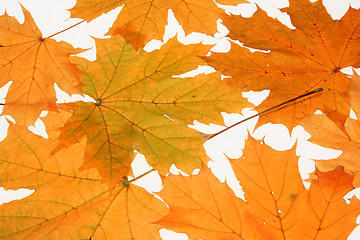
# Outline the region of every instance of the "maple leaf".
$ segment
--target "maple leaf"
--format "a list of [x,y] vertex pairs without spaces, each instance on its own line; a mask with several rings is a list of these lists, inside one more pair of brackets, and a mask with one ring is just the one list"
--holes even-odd
[[[359,200],[354,198],[347,205],[342,197],[360,183],[359,165],[356,161],[359,147],[358,121],[347,118],[350,106],[359,115],[359,76],[349,78],[339,70],[347,66],[359,67],[360,11],[352,9],[339,21],[333,21],[320,3],[310,3],[303,0],[290,0],[290,8],[284,9],[290,16],[297,30],[290,30],[259,10],[252,19],[229,16],[224,21],[230,30],[230,37],[244,42],[246,46],[270,51],[252,53],[234,44],[230,54],[214,54],[209,58],[204,58],[211,46],[195,45],[184,46],[172,39],[158,50],[148,54],[139,48],[152,38],[162,38],[168,10],[172,9],[187,33],[198,31],[212,34],[216,32],[216,20],[225,16],[213,1],[192,1],[188,0],[166,1],[120,1],[80,0],[71,14],[81,14],[88,20],[116,7],[125,4],[111,32],[126,37],[114,36],[110,39],[96,40],[97,60],[92,62],[76,57],[72,58],[77,65],[70,63],[69,55],[80,52],[66,44],[42,37],[29,13],[25,12],[25,23],[21,25],[7,15],[0,17],[0,49],[3,57],[0,61],[1,85],[14,81],[7,96],[5,110],[19,122],[30,126],[42,110],[53,110],[43,119],[49,139],[34,135],[23,126],[11,124],[7,138],[0,143],[0,181],[6,189],[26,188],[36,190],[33,194],[24,199],[0,205],[0,239],[160,239],[159,230],[162,226],[181,232],[185,232],[193,239],[345,239],[356,225],[355,220],[360,210]],[[343,154],[335,160],[317,162],[316,172],[311,175],[309,190],[305,189],[297,168],[298,160],[294,148],[288,151],[278,152],[251,138],[247,141],[242,158],[230,160],[236,176],[243,187],[246,201],[237,197],[227,185],[219,182],[208,169],[202,168],[198,175],[189,177],[165,175],[172,164],[189,173],[208,159],[202,145],[206,137],[186,126],[195,120],[205,123],[223,124],[220,111],[237,112],[250,105],[242,100],[241,90],[271,90],[270,98],[258,108],[259,111],[320,87],[324,88],[324,94],[315,96],[270,114],[269,119],[284,123],[289,127],[296,125],[300,119],[313,135],[311,140],[327,146],[343,150]],[[149,163],[163,175],[164,187],[160,194],[166,204],[133,183],[127,176],[132,174],[130,164],[134,156],[134,149],[145,154]],[[70,94],[83,92],[94,98],[94,103],[77,102],[63,105],[58,109],[55,104],[54,82]],[[191,70],[204,63],[203,59],[233,78],[220,81],[220,73],[204,74],[191,78],[173,77]],[[243,0],[218,0],[219,4],[238,4]],[[321,109],[326,115],[303,116],[317,109]],[[78,79],[82,71],[82,84]]]
[[[316,169],[317,180],[313,180],[309,190],[304,189],[297,166],[297,157],[294,149],[282,152],[277,151],[250,138],[246,144],[243,157],[231,161],[235,174],[243,187],[247,202],[237,198],[225,184],[221,184],[217,181],[206,171],[198,176],[186,177],[167,177],[164,182],[164,188],[159,194],[169,206],[170,212],[158,222],[166,228],[188,233],[191,238],[201,238],[206,239],[214,233],[214,237],[208,239],[254,239],[258,237],[266,239],[336,239],[343,238],[349,234],[356,225],[355,221],[360,209],[360,201],[352,198],[351,205],[347,204],[342,197],[349,191],[354,189],[352,185],[353,176],[348,174],[340,167],[333,171],[323,173]],[[246,223],[252,225],[257,227],[244,227]],[[248,232],[255,236],[247,236]],[[257,223],[262,223],[261,229]],[[242,219],[248,219],[245,223]]]
[[325,172],[334,169],[339,165],[343,166],[348,173],[356,173],[356,177],[354,181],[355,186],[360,186],[359,178],[360,176],[360,164],[358,160],[360,156],[360,137],[358,129],[359,129],[360,125],[359,121],[350,118],[346,120],[345,127],[348,134],[346,134],[336,127],[336,125],[322,114],[320,115],[314,115],[305,117],[301,122],[307,131],[311,132],[312,134],[310,141],[325,147],[342,150],[343,152],[338,158],[330,160],[316,160],[318,168]]
[[77,0],[76,5],[72,8],[70,10],[72,16],[81,18],[87,21],[90,21],[100,16],[104,13],[108,12],[118,7],[123,5],[125,1],[123,0],[105,0],[107,1],[101,0]]
[[[109,31],[112,35],[119,34],[123,36],[126,40],[133,45],[135,49],[139,49],[152,39],[162,39],[167,23],[168,10],[172,9],[176,18],[182,26],[186,34],[188,34],[194,31],[214,35],[217,31],[217,27],[216,20],[226,15],[213,1],[205,0],[141,0],[114,1],[92,0],[79,0],[77,4],[71,11],[73,16],[82,18],[86,20],[90,20],[111,9],[111,4],[114,8],[125,4],[113,26]],[[92,14],[89,14],[89,9]]]
[[[270,89],[270,96],[256,109],[260,111],[320,87],[324,89],[323,93],[311,98],[311,101],[305,101],[283,109],[266,116],[271,122],[284,124],[291,128],[297,125],[299,120],[306,114],[312,113],[319,109],[341,129],[345,132],[344,123],[349,115],[350,107],[341,94],[349,92],[349,78],[339,70],[349,66],[360,67],[360,53],[359,49],[360,39],[360,11],[350,8],[341,20],[333,20],[320,1],[313,3],[306,0],[291,0],[289,8],[282,9],[289,14],[292,22],[296,29],[292,30],[274,19],[268,17],[266,13],[260,9],[250,18],[246,19],[239,16],[231,16],[223,20],[223,24],[231,31],[227,36],[242,42],[249,47],[264,50],[271,50],[270,53],[256,52],[252,53],[247,49],[232,43],[232,50],[227,54],[216,53],[204,59],[215,68],[232,77],[224,80],[229,84],[243,89],[260,91],[266,89]],[[260,119],[259,123],[264,123],[264,119]]]
[[187,127],[195,119],[202,122],[222,123],[222,117],[218,112],[240,110],[246,104],[242,97],[240,91],[226,86],[220,81],[220,75],[216,73],[207,75],[203,74],[192,78],[172,78],[172,75],[177,75],[197,67],[203,61],[195,55],[206,55],[209,47],[201,45],[193,45],[185,46],[172,39],[160,49],[149,54],[142,50],[136,51],[120,37],[112,37],[111,39],[97,40],[97,60],[92,63],[86,60],[78,58],[74,60],[86,74],[82,79],[84,92],[95,99],[96,103],[74,103],[64,107],[70,109],[74,114],[64,127],[59,140],[59,145],[56,150],[70,146],[86,135],[88,139],[85,154],[85,161],[82,169],[96,167],[100,172],[104,180],[111,188],[121,181],[122,177],[128,173],[135,149],[145,155],[150,165],[159,170],[161,174],[165,175],[172,163],[189,174],[195,168],[200,168],[202,160],[207,159],[202,145],[203,141],[200,134],[194,130]]
[[69,55],[81,52],[75,49],[69,44],[62,42],[59,43],[49,37],[43,38],[29,12],[23,9],[25,18],[24,24],[19,24],[15,18],[6,15],[0,16],[0,52],[1,56],[0,63],[0,73],[1,77],[0,86],[5,86],[9,81],[13,81],[8,92],[4,109],[2,114],[9,114],[16,120],[17,124],[24,124],[28,126],[32,125],[39,116],[42,110],[47,110],[56,111],[56,97],[55,93],[54,82],[58,84],[60,88],[70,94],[75,93],[81,93],[80,72],[75,65],[70,62]]
[[[164,216],[168,210],[165,204],[143,189],[127,181],[113,189],[111,193],[106,185],[102,183],[100,176],[94,169],[79,171],[83,158],[84,150],[83,141],[53,155],[50,153],[56,145],[56,140],[49,140],[33,134],[23,127],[15,126],[10,126],[8,136],[0,145],[0,180],[3,187],[14,189],[23,188],[34,189],[36,192],[24,199],[0,205],[0,239],[42,239],[120,239],[160,239],[159,232],[160,226],[152,223]],[[54,119],[52,115],[47,121]]]
[[[271,228],[276,235],[276,239],[286,239],[290,236],[295,235],[299,235],[299,226],[295,224],[304,217],[303,213],[306,208],[306,202],[304,202],[305,194],[303,184],[298,171],[297,164],[298,157],[296,155],[295,148],[285,152],[275,151],[270,147],[260,143],[251,137],[246,141],[242,157],[235,160],[231,160],[232,165],[236,176],[242,186],[245,193],[245,197],[248,202],[248,207],[257,213],[255,214]],[[258,177],[253,178],[254,174]]]
[[237,5],[243,3],[249,3],[248,1],[244,0],[217,0],[215,1],[219,4],[228,5]]
[[237,239],[254,239],[259,237],[259,239],[275,239],[271,231],[266,230],[263,223],[251,215],[248,211],[244,211],[246,202],[236,196],[228,186],[219,182],[213,175],[208,168],[203,168],[198,175],[188,177],[171,175],[165,178],[164,183],[164,187],[159,194],[162,199],[168,204],[170,211],[167,215],[157,222],[168,229],[180,232],[186,232],[191,239],[207,239],[211,240],[226,239],[230,240]]
[[357,72],[353,70],[353,75],[349,77],[350,84],[349,88],[349,92],[347,92],[341,93],[343,97],[348,103],[351,107],[351,109],[355,112],[357,116],[360,116],[360,97],[358,93],[359,93],[360,89],[360,77],[357,73]]
[[[244,151],[243,157],[231,161],[236,176],[242,186],[245,193],[245,197],[248,202],[248,206],[255,211],[257,216],[263,220],[276,234],[278,239],[337,239],[348,235],[356,225],[355,219],[359,213],[360,201],[354,198],[349,206],[342,197],[347,193],[354,188],[352,184],[353,176],[348,174],[340,167],[335,170],[327,172],[320,172],[317,168],[315,172],[318,179],[311,182],[310,190],[306,190],[302,183],[302,180],[298,171],[298,159],[295,146],[291,150],[280,152],[274,150],[268,146],[250,138],[246,144]],[[346,228],[342,227],[345,221],[349,223]],[[256,174],[257,178],[253,178]]]
[[309,192],[309,197],[311,209],[308,212],[304,213],[307,224],[303,227],[304,231],[308,230],[310,226],[317,226],[317,228],[311,230],[313,235],[307,233],[309,239],[339,239],[347,237],[353,230],[357,226],[356,219],[359,214],[360,208],[360,202],[356,197],[352,199],[350,205],[345,203],[344,196],[345,194],[354,189],[353,184],[354,175],[345,173],[343,167],[337,167],[335,170],[327,172],[321,172],[320,170],[316,169],[315,173],[319,180],[313,180]]

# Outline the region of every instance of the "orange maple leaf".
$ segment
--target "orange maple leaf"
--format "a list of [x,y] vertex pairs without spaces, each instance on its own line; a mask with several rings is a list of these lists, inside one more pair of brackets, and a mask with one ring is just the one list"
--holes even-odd
[[152,39],[162,39],[167,23],[168,10],[172,9],[176,18],[182,26],[186,34],[188,34],[194,31],[214,35],[217,31],[217,27],[216,20],[226,15],[213,1],[205,0],[156,0],[152,1],[144,0],[134,0],[112,1],[94,0],[78,0],[76,6],[71,11],[72,15],[76,17],[80,17],[86,20],[90,20],[113,8],[120,6],[124,4],[123,8],[113,26],[109,31],[112,35],[119,34],[123,36],[127,42],[131,43],[135,49],[139,49]]
[[[159,230],[160,226],[153,223],[166,214],[168,210],[164,203],[140,187],[135,185],[130,181],[124,180],[124,184],[119,185],[110,193],[106,184],[102,183],[101,177],[94,169],[79,171],[79,167],[82,165],[84,152],[83,141],[53,155],[50,153],[56,145],[56,140],[49,140],[33,134],[26,129],[27,128],[16,126],[10,126],[8,136],[0,145],[0,179],[2,186],[6,189],[26,188],[36,190],[33,194],[24,199],[0,205],[0,238],[10,240],[59,239],[133,239],[160,240]],[[51,116],[50,120],[55,117]]]
[[356,225],[356,218],[360,212],[360,200],[352,199],[351,204],[347,204],[343,198],[346,193],[354,189],[352,185],[353,176],[345,173],[342,166],[331,172],[321,172],[316,169],[317,180],[313,180],[309,190],[304,187],[298,171],[295,149],[282,152],[276,151],[267,146],[251,138],[246,143],[243,157],[231,161],[235,173],[244,189],[246,202],[236,197],[226,185],[221,184],[210,175],[209,170],[202,170],[198,176],[186,177],[169,177],[164,180],[164,188],[159,194],[169,206],[170,212],[158,222],[166,228],[181,232],[186,232],[191,238],[216,239],[333,239],[345,238]]
[[345,92],[341,93],[344,99],[350,104],[351,108],[356,114],[358,116],[360,116],[360,94],[359,96],[360,88],[360,77],[357,73],[357,72],[353,70],[353,75],[349,77],[350,84],[349,88],[349,92]]
[[[321,172],[316,168],[317,180],[312,180],[309,191],[304,188],[298,169],[298,159],[295,146],[291,150],[280,152],[275,150],[251,138],[246,143],[242,158],[231,160],[235,174],[243,188],[248,205],[263,222],[277,235],[277,239],[322,239],[337,239],[341,236],[346,236],[353,230],[356,225],[356,218],[360,210],[360,201],[354,198],[349,206],[345,201],[342,197],[354,188],[352,184],[354,176],[345,173],[343,168],[340,167],[335,170],[327,172]],[[346,221],[347,225],[345,229],[343,225]]]
[[[320,115],[312,115],[304,117],[301,121],[301,125],[305,127],[305,130],[311,133],[310,141],[325,147],[341,150],[344,152],[337,158],[329,160],[320,160],[316,161],[319,169],[323,171],[329,171],[340,165],[344,167],[346,172],[355,174],[354,182],[354,186],[360,187],[360,165],[358,162],[360,155],[360,135],[358,130],[360,126],[360,121],[348,118],[345,123],[346,134],[342,131],[331,121],[322,114]],[[359,96],[360,86],[360,78],[354,70],[353,75],[350,79],[350,87],[349,92],[341,93],[345,101],[349,103],[354,111],[359,117],[360,111],[360,100]]]
[[5,86],[9,81],[13,81],[8,92],[4,109],[3,114],[9,114],[16,120],[17,124],[33,125],[42,110],[47,110],[56,111],[56,98],[54,84],[56,81],[60,88],[70,94],[75,93],[81,93],[80,70],[73,64],[69,61],[69,55],[81,52],[75,49],[69,44],[63,42],[59,43],[49,37],[43,38],[29,12],[24,9],[25,20],[24,24],[19,24],[17,20],[13,17],[6,15],[0,16],[0,53],[2,57],[0,60],[0,73],[1,77],[0,86]]
[[217,2],[215,3],[226,5],[236,5],[244,3],[250,3],[246,0],[214,0]]
[[317,115],[308,116],[302,119],[301,123],[307,131],[311,132],[312,137],[308,140],[321,146],[336,149],[344,151],[338,158],[330,160],[320,160],[316,161],[320,170],[325,171],[331,171],[339,165],[343,166],[348,173],[356,174],[356,177],[354,181],[354,186],[360,186],[360,164],[358,160],[360,157],[360,135],[359,131],[360,125],[360,121],[349,118],[345,124],[345,128],[348,134],[346,134],[336,127],[336,125],[325,116],[323,114]]
[[[205,59],[209,64],[232,78],[226,78],[225,81],[244,90],[258,90],[271,89],[269,97],[256,109],[260,111],[320,87],[324,89],[323,93],[308,100],[283,109],[267,116],[271,122],[284,124],[291,128],[297,125],[299,120],[306,114],[312,113],[319,109],[323,112],[340,128],[345,131],[344,124],[349,114],[350,107],[341,94],[349,92],[349,78],[339,70],[349,66],[360,67],[360,26],[360,11],[350,8],[341,20],[333,20],[320,1],[312,3],[307,0],[290,0],[290,7],[282,10],[289,13],[292,23],[297,28],[293,31],[273,18],[268,17],[266,13],[260,9],[250,18],[243,18],[239,16],[231,16],[225,19],[223,23],[230,30],[229,37],[243,42],[246,46],[263,50],[270,50],[270,53],[256,52],[252,53],[246,48],[233,44],[230,52],[225,54],[216,53]],[[259,123],[264,123],[265,119],[260,119]]]
[[192,239],[202,239],[217,240],[222,239],[226,240],[245,239],[276,239],[273,233],[267,229],[259,219],[254,218],[251,212],[245,210],[246,202],[236,196],[227,185],[219,182],[208,168],[203,168],[198,175],[188,177],[171,175],[164,179],[164,189],[158,194],[168,205],[171,211],[157,223],[169,229],[179,232],[185,232]]

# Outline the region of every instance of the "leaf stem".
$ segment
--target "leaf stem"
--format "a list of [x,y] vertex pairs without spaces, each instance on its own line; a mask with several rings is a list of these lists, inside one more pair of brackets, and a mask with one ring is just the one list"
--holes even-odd
[[152,169],[142,174],[137,177],[135,177],[135,178],[128,181],[129,183],[137,180],[140,179],[150,173],[156,169]]
[[244,122],[261,115],[273,110],[289,103],[305,97],[319,92],[323,91],[323,88],[319,88],[307,93],[291,99],[282,103],[265,110],[261,112],[251,116],[236,123],[224,129],[219,132],[212,135],[208,138],[208,140],[238,125]]
[[47,37],[45,38],[50,38],[61,33],[66,31],[86,21],[84,20],[81,21],[67,28],[62,30]]

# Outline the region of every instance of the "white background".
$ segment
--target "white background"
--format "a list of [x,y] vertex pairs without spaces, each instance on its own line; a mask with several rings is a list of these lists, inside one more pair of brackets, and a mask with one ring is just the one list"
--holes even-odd
[[[309,173],[315,170],[314,159],[327,159],[334,158],[340,155],[341,151],[324,148],[308,142],[310,135],[300,126],[296,127],[290,134],[285,126],[278,124],[266,124],[253,132],[257,117],[228,131],[210,140],[204,144],[207,153],[214,160],[208,164],[213,172],[222,182],[226,181],[236,194],[238,196],[243,198],[243,193],[238,181],[235,177],[226,156],[233,158],[239,158],[242,154],[242,150],[249,131],[253,137],[259,139],[264,138],[264,142],[279,151],[290,149],[297,140],[297,153],[299,157],[299,170],[303,179],[307,178]],[[65,10],[75,6],[75,0],[22,0],[21,3],[32,15],[44,37],[49,36],[81,21],[81,19],[70,19],[70,13]],[[63,33],[57,35],[53,38],[58,41],[66,41],[77,47],[90,50],[81,55],[91,60],[95,60],[96,56],[95,44],[91,36],[102,38],[122,8],[118,8],[88,23],[83,23]],[[230,44],[228,39],[224,37],[227,33],[227,29],[218,22],[219,33],[212,37],[197,33],[191,34],[185,37],[184,33],[170,10],[169,15],[169,21],[163,41],[176,35],[181,43],[197,43],[201,41],[205,43],[217,43],[212,50],[222,52],[230,51]],[[286,25],[293,29],[287,14],[279,12],[278,8],[287,7],[288,3],[284,0],[261,0],[233,7],[226,7],[226,11],[236,15],[240,14],[245,17],[250,17],[257,9],[255,2],[272,17],[276,17]],[[360,5],[360,0],[323,0],[325,6],[334,19],[340,19],[348,9],[349,5],[358,9]],[[135,183],[144,187],[150,192],[160,191],[162,186],[161,181],[157,173],[153,172]],[[19,21],[23,23],[23,17],[20,6],[13,0],[0,0],[0,15],[4,14],[5,8],[9,15],[16,16]],[[16,199],[20,199],[34,192],[34,190],[22,189],[15,191],[5,191],[0,187],[0,204]],[[229,126],[248,116],[257,113],[250,109],[243,109],[242,114],[223,114],[225,126]],[[138,154],[133,163],[135,176],[139,175],[150,169],[142,155]],[[210,126],[198,123],[195,120],[193,127],[208,134],[216,133],[225,127],[210,124]],[[90,97],[70,96],[58,90],[57,95],[59,103],[80,100],[93,101]],[[259,93],[250,92],[242,94],[255,104],[259,104],[270,92],[265,90]],[[183,240],[188,239],[186,234],[178,234],[164,229],[159,232],[164,240]],[[0,116],[0,139],[3,139],[6,135],[8,125],[4,116]],[[47,138],[42,121],[38,120],[34,127],[30,127],[31,130]],[[160,47],[163,42],[154,39],[145,48],[148,52]],[[199,67],[198,71],[193,72],[189,75],[213,71],[210,67]],[[348,239],[360,239],[360,229],[354,231]],[[9,84],[0,89],[0,99],[4,99]],[[170,170],[174,173],[178,172],[175,167]],[[345,72],[351,74],[351,70],[345,68]],[[349,193],[347,199],[354,194]],[[351,117],[356,118],[353,112]],[[310,184],[304,183],[307,188]],[[41,114],[46,116],[46,111]]]

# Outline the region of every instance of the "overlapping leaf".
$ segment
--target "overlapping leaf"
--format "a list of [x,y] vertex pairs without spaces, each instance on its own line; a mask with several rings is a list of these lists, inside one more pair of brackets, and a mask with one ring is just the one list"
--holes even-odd
[[212,35],[217,32],[217,26],[216,21],[224,15],[223,11],[211,0],[130,0],[121,1],[84,0],[79,0],[77,4],[71,11],[74,16],[88,20],[92,19],[113,8],[124,5],[113,27],[110,31],[111,34],[120,34],[137,49],[141,48],[152,39],[157,39],[162,40],[167,22],[168,10],[172,9],[176,18],[182,26],[186,34],[188,34],[194,31]]
[[[170,7],[186,32],[197,31],[213,35],[216,31],[216,20],[224,16],[213,1],[195,1],[187,0],[121,1],[79,0],[72,13],[88,20],[116,7],[125,4],[111,31],[123,35],[127,41],[118,36],[96,42],[98,59],[94,62],[74,57],[78,70],[68,59],[69,55],[79,52],[66,44],[43,38],[29,14],[25,12],[25,22],[22,26],[8,16],[0,17],[0,51],[2,55],[0,62],[1,85],[14,80],[7,97],[5,111],[16,119],[17,123],[31,125],[42,110],[56,110],[53,83],[57,82],[62,89],[69,93],[80,93],[79,74],[84,71],[82,80],[84,92],[95,99],[94,103],[74,103],[61,106],[69,112],[51,113],[44,119],[49,139],[45,139],[28,132],[25,127],[11,125],[6,140],[0,143],[0,186],[15,189],[22,187],[36,190],[30,197],[0,206],[0,239],[160,239],[158,231],[161,225],[179,232],[185,232],[193,239],[345,239],[356,225],[355,220],[360,211],[360,201],[354,197],[348,205],[342,197],[360,182],[358,155],[359,141],[359,121],[347,119],[350,106],[359,115],[359,82],[356,74],[350,79],[339,71],[342,67],[350,66],[359,67],[360,15],[358,10],[352,9],[339,21],[333,21],[321,3],[311,3],[305,0],[290,0],[290,8],[283,10],[289,13],[296,30],[291,30],[272,19],[260,10],[250,19],[231,16],[224,20],[230,31],[229,36],[251,47],[271,51],[253,53],[234,44],[229,54],[213,54],[208,58],[204,57],[210,47],[199,45],[182,45],[172,39],[159,50],[149,53],[137,49],[153,38],[162,39],[168,11]],[[279,153],[253,139],[248,140],[242,159],[230,160],[245,193],[246,201],[241,200],[224,184],[219,183],[208,169],[203,168],[198,176],[185,177],[173,176],[164,177],[165,183],[161,195],[170,208],[147,192],[127,181],[126,177],[131,171],[130,165],[135,149],[144,154],[151,165],[164,176],[172,163],[189,173],[207,158],[202,146],[203,140],[199,133],[187,127],[195,118],[201,122],[223,124],[219,111],[238,112],[248,104],[243,103],[240,91],[271,89],[271,96],[257,110],[262,110],[319,87],[323,88],[324,92],[270,115],[269,120],[284,123],[289,127],[296,125],[303,116],[320,108],[326,115],[309,116],[303,119],[304,127],[313,133],[312,140],[324,146],[342,149],[344,153],[334,161],[318,161],[309,191],[304,188],[298,172],[295,149]],[[233,78],[225,80],[231,87],[222,82],[218,73],[187,78],[171,77],[194,69],[203,62],[198,56]],[[218,0],[222,4],[238,4],[243,0]]]
[[[243,187],[248,205],[256,214],[258,218],[272,229],[277,239],[290,239],[290,236],[298,236],[302,234],[298,223],[304,216],[304,212],[308,209],[305,190],[297,168],[297,162],[298,158],[295,153],[295,148],[282,152],[276,151],[264,144],[262,144],[250,137],[246,144],[242,157],[231,161],[235,174]],[[256,178],[252,177],[256,174]]]
[[350,119],[350,118],[346,121],[345,125],[348,135],[345,134],[336,127],[335,124],[323,115],[312,115],[304,118],[301,122],[305,129],[313,133],[309,141],[310,141],[325,147],[341,150],[344,152],[337,158],[332,160],[327,160],[317,161],[318,167],[324,171],[328,171],[333,169],[340,165],[344,167],[347,172],[357,174],[354,184],[355,186],[359,186],[360,182],[359,183],[360,164],[358,160],[360,156],[360,136],[359,132],[360,124],[358,120]]
[[159,50],[149,53],[141,51],[136,51],[120,37],[113,37],[106,40],[97,40],[97,59],[94,63],[81,59],[74,59],[86,74],[83,78],[84,92],[95,99],[97,103],[76,103],[66,106],[74,112],[73,116],[66,124],[60,137],[58,149],[70,146],[86,135],[88,139],[85,154],[85,162],[82,168],[96,167],[106,182],[112,187],[121,181],[122,176],[128,173],[134,149],[144,154],[150,164],[162,174],[166,174],[169,168],[173,163],[183,170],[190,173],[193,169],[201,166],[201,159],[206,159],[206,155],[202,146],[203,141],[199,133],[187,127],[194,119],[207,123],[212,122],[221,124],[222,118],[219,111],[238,111],[245,105],[240,92],[221,83],[219,74],[200,75],[193,78],[172,78],[172,75],[177,75],[196,68],[202,61],[196,55],[206,55],[209,47],[202,45],[193,45],[185,46],[172,39]]
[[13,82],[9,89],[6,99],[6,104],[3,113],[11,115],[16,120],[17,124],[24,124],[28,126],[32,125],[38,117],[42,110],[56,110],[56,99],[54,85],[54,81],[58,84],[60,88],[69,93],[81,93],[80,72],[75,65],[70,62],[69,55],[79,53],[79,50],[73,49],[71,45],[63,42],[59,43],[49,37],[43,38],[30,14],[24,9],[25,20],[24,24],[19,24],[15,18],[4,15],[0,17],[0,86],[3,86],[12,80]]
[[360,77],[357,73],[357,72],[353,70],[353,75],[351,76],[349,76],[350,86],[349,92],[347,92],[341,93],[345,100],[351,105],[351,109],[354,111],[357,116],[360,116],[360,98],[359,94],[360,90]]
[[184,232],[192,239],[207,239],[211,240],[226,239],[230,240],[237,239],[276,239],[272,232],[267,229],[259,219],[254,218],[252,211],[246,211],[245,207],[246,202],[236,196],[228,186],[219,182],[213,175],[209,169],[203,168],[197,176],[183,177],[185,176],[171,176],[166,178],[164,182],[164,188],[159,194],[166,202],[169,206],[170,212],[158,222],[168,229],[180,232]]
[[123,5],[125,1],[123,0],[105,0],[107,1],[101,0],[77,0],[76,5],[72,8],[70,9],[71,13],[74,17],[78,17],[83,19],[87,21],[93,20],[94,18],[98,17],[104,13],[106,13],[110,11],[115,8]]
[[141,188],[130,183],[130,186],[119,185],[110,193],[108,188],[94,169],[79,171],[78,169],[82,164],[84,151],[83,142],[74,145],[68,149],[52,155],[51,151],[56,145],[56,141],[44,139],[31,133],[22,127],[10,126],[9,135],[5,141],[0,143],[0,178],[1,186],[12,189],[25,188],[34,189],[35,193],[24,199],[11,202],[0,206],[0,238],[12,240],[39,239],[120,239],[160,239],[158,225],[152,223],[168,212],[165,204]]
[[282,123],[290,127],[296,126],[300,118],[319,109],[323,112],[340,128],[344,131],[344,123],[349,114],[350,106],[340,94],[349,92],[349,78],[338,70],[348,66],[360,67],[360,17],[359,10],[350,8],[341,20],[333,20],[320,1],[312,3],[307,0],[291,0],[289,8],[283,10],[290,15],[292,23],[297,29],[291,30],[276,20],[268,17],[266,13],[260,9],[250,18],[246,19],[239,16],[232,16],[224,20],[224,24],[230,30],[229,37],[239,40],[249,47],[265,50],[271,50],[270,53],[257,52],[252,53],[247,49],[233,43],[231,52],[224,54],[213,54],[205,59],[208,63],[231,77],[226,79],[228,83],[246,90],[256,90],[271,89],[270,95],[258,109],[260,111],[320,87],[324,89],[323,93],[311,99],[268,115],[271,122]]
[[[357,199],[353,199],[351,205],[346,204],[345,200],[342,198],[348,191],[353,190],[352,181],[354,177],[344,172],[343,168],[338,168],[334,171],[324,172],[316,170],[317,180],[313,180],[309,190],[306,190],[303,185],[298,170],[298,158],[295,153],[295,148],[288,151],[280,152],[273,149],[250,138],[245,147],[243,157],[232,161],[235,173],[241,184],[245,193],[245,197],[248,201],[248,206],[255,211],[257,216],[263,220],[273,231],[277,235],[277,239],[338,239],[347,236],[353,229],[356,225],[356,218],[360,211],[360,201]],[[347,222],[347,227],[343,227],[344,222]]]
[[243,201],[236,197],[226,185],[220,183],[205,170],[197,176],[187,177],[168,177],[164,183],[164,188],[159,195],[166,201],[170,208],[170,212],[158,222],[165,227],[180,232],[186,232],[191,238],[214,239],[341,239],[346,238],[356,225],[356,218],[360,211],[360,200],[353,198],[349,206],[342,197],[352,189],[353,176],[348,174],[340,167],[333,171],[327,172],[316,171],[317,180],[313,180],[309,190],[304,189],[298,170],[295,149],[282,152],[276,151],[265,145],[258,142],[253,139],[249,139],[244,150],[244,156],[235,160],[231,160],[235,173],[243,188],[247,202]]
[[216,0],[217,3],[225,5],[237,5],[243,3],[248,3],[248,1],[244,0]]
[[[325,147],[341,150],[344,152],[336,159],[321,161],[323,160],[317,161],[317,164],[320,169],[324,171],[328,171],[333,169],[340,165],[344,167],[347,172],[355,174],[354,185],[358,187],[360,186],[360,165],[358,161],[360,154],[359,147],[360,149],[360,135],[358,130],[360,126],[359,121],[350,118],[346,120],[345,125],[346,132],[340,131],[335,124],[323,115],[313,115],[309,116],[306,116],[300,123],[306,128],[304,129],[312,133],[310,141]],[[360,100],[359,96],[360,86],[360,76],[353,70],[353,76],[349,79],[350,83],[350,87],[349,92],[340,93],[346,102],[350,104],[358,117],[360,113]]]

